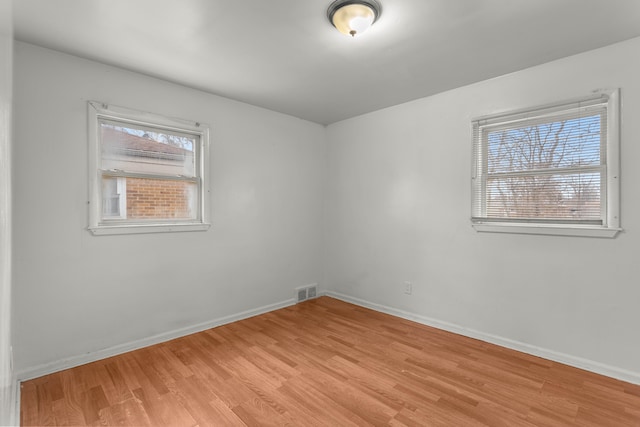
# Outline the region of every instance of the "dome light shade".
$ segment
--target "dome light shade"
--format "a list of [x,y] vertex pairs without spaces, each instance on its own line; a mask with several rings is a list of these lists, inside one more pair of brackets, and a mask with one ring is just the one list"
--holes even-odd
[[329,20],[341,33],[354,37],[366,31],[378,18],[380,14],[380,6],[375,0],[337,0],[330,5],[327,14]]

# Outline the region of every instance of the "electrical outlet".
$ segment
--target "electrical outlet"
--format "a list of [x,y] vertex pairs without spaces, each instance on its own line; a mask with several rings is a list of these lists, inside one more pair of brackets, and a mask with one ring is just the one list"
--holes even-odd
[[411,295],[412,293],[412,283],[409,281],[405,281],[404,284],[404,293],[408,295]]

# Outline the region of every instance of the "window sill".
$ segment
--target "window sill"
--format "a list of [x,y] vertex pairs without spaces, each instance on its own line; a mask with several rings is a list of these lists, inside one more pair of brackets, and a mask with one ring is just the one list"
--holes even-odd
[[160,233],[173,232],[207,231],[210,227],[210,224],[202,223],[198,223],[196,224],[155,224],[143,225],[139,224],[131,225],[105,225],[90,227],[87,229],[94,235],[111,235],[134,234]]
[[569,227],[565,225],[531,224],[487,223],[474,223],[472,225],[475,230],[479,232],[509,233],[516,234],[530,234],[560,236],[591,237],[606,238],[613,238],[623,229],[619,228],[612,228],[592,226],[573,226]]

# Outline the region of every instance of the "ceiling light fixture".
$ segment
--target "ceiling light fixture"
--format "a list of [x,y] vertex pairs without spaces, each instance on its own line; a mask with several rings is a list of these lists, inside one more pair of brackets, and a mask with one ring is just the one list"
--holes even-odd
[[354,37],[364,32],[379,18],[381,9],[379,3],[374,0],[336,0],[328,7],[327,15],[329,20],[335,28],[342,33]]

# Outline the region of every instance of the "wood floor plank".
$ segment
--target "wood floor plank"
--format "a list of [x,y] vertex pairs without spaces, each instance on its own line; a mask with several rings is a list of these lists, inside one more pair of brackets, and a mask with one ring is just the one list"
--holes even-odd
[[494,427],[571,426],[640,426],[640,386],[627,383],[469,338],[464,337],[326,297],[322,297],[290,307],[22,383],[21,388],[21,425],[89,426],[93,425],[168,426],[182,427],[291,425],[296,426],[490,426]]
[[146,412],[139,401],[135,399],[130,399],[125,401],[108,407],[101,410],[98,419],[86,425],[99,426],[138,426],[143,427],[150,426],[154,426]]
[[83,389],[78,385],[77,378],[74,374],[74,370],[68,370],[55,374],[61,378],[63,394],[62,400],[65,410],[64,414],[67,418],[66,421],[67,425],[74,426],[81,426],[87,423],[84,418],[82,405],[81,404],[80,399]]
[[98,385],[82,392],[81,397],[81,406],[85,420],[88,424],[92,424],[100,419],[100,411],[111,406],[108,401],[101,386]]

